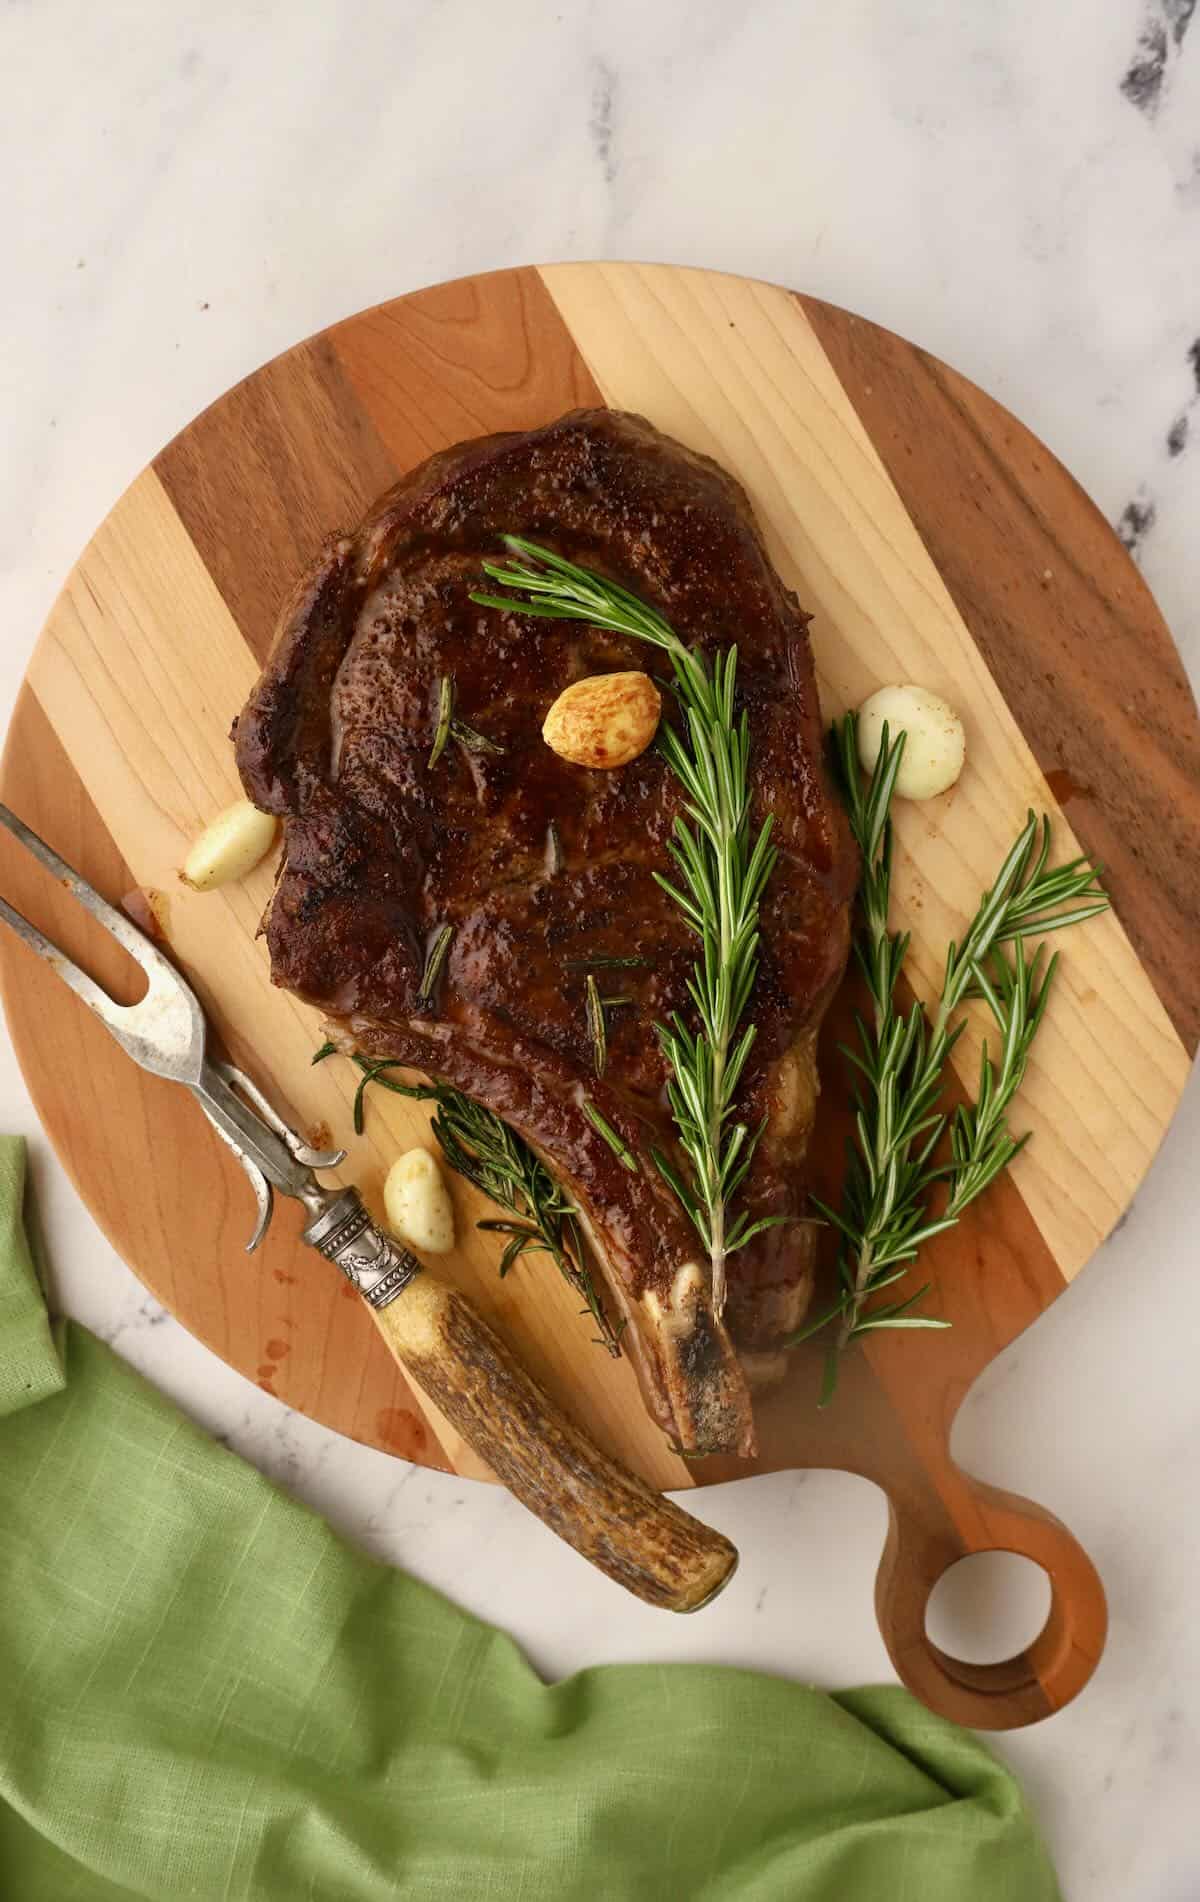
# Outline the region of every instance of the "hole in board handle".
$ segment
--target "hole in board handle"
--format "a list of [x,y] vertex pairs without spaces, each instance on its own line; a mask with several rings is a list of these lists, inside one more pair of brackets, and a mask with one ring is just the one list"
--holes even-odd
[[1045,1627],[1051,1604],[1050,1578],[1038,1563],[1018,1553],[996,1550],[967,1555],[949,1567],[933,1588],[925,1611],[925,1629],[932,1642],[949,1657],[970,1664],[1000,1663],[1028,1650]]

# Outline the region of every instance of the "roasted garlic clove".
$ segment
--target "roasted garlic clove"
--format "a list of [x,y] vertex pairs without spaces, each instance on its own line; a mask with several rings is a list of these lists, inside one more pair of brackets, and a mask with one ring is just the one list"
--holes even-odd
[[193,843],[179,875],[182,881],[196,891],[205,891],[246,876],[261,860],[275,843],[277,819],[260,811],[244,798],[222,811]]
[[452,1204],[438,1164],[428,1151],[415,1147],[398,1158],[391,1166],[385,1180],[383,1195],[388,1226],[397,1238],[423,1254],[447,1254],[453,1249],[455,1240]]
[[575,764],[595,769],[610,769],[628,764],[652,743],[661,717],[661,698],[657,688],[647,673],[631,671],[589,676],[565,688],[548,711],[542,730],[544,740],[559,756]]
[[884,723],[893,741],[902,730],[907,737],[895,787],[896,794],[906,799],[925,800],[946,792],[958,779],[965,760],[965,732],[958,714],[944,699],[927,689],[910,683],[882,688],[867,699],[858,710],[857,727],[859,757],[865,772],[873,772],[880,750]]

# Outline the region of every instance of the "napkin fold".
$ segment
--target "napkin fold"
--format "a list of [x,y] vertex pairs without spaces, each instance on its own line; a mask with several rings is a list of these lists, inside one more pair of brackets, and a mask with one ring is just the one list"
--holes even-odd
[[718,1666],[603,1666],[547,1686],[506,1637],[415,1581],[363,1555],[181,1416],[100,1342],[74,1323],[52,1333],[21,1223],[24,1145],[0,1137],[0,1895],[16,1902],[380,1902],[693,1902],[1059,1902],[1054,1874],[1015,1781],[974,1736],[938,1719],[895,1686],[829,1695],[782,1680]]

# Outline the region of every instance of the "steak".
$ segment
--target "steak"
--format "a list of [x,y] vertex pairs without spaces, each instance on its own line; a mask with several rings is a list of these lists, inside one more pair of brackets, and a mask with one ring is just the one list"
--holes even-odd
[[[657,748],[617,771],[594,771],[563,761],[540,737],[546,711],[565,686],[592,673],[638,669],[657,677],[670,702],[667,656],[621,635],[473,604],[504,533],[518,533],[618,582],[657,608],[685,640],[710,653],[737,642],[739,691],[751,732],[752,830],[771,812],[779,860],[762,904],[760,972],[749,1010],[759,1034],[739,1088],[738,1118],[766,1128],[738,1202],[754,1215],[804,1216],[806,1155],[817,1096],[815,1035],[845,963],[857,861],[844,816],[829,786],[806,616],[772,569],[743,490],[724,470],[632,415],[591,409],[531,431],[472,440],[433,456],[383,497],[357,531],[331,540],[285,610],[272,655],[236,726],[237,763],[249,798],[284,821],[284,861],[266,925],[273,980],[320,1007],[344,1045],[450,1083],[499,1115],[541,1154],[572,1194],[619,1311],[649,1409],[679,1450],[754,1453],[752,1388],[782,1372],[781,1339],[801,1321],[811,1295],[815,1230],[801,1220],[767,1229],[731,1258],[725,1315],[713,1313],[706,1255],[689,1220],[649,1157],[654,1146],[673,1153],[674,1132],[656,1023],[690,1009],[686,987],[698,946],[678,907],[656,884],[682,794]],[[454,677],[457,716],[498,751],[452,740],[431,768],[442,676]],[[587,974],[628,1001],[608,1009],[606,1067],[596,1077],[585,1003]],[[433,996],[421,995],[428,958],[447,924],[454,930]],[[640,1161],[632,1173],[584,1112],[590,1102]]]

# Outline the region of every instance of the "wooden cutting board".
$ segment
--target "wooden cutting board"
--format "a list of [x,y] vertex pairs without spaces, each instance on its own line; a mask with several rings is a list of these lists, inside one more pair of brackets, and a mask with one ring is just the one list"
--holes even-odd
[[[731,468],[748,488],[778,568],[808,608],[827,715],[898,679],[939,689],[965,714],[970,763],[950,796],[898,811],[897,908],[914,933],[909,970],[921,995],[1031,807],[1053,814],[1057,852],[1099,857],[1116,911],[1064,939],[1062,976],[1025,1088],[1019,1118],[1035,1135],[1013,1172],[922,1264],[952,1332],[877,1337],[851,1358],[833,1407],[817,1411],[818,1351],[799,1351],[790,1379],[760,1408],[764,1453],[755,1465],[677,1459],[644,1414],[628,1363],[608,1360],[554,1270],[530,1257],[502,1283],[479,1197],[454,1183],[460,1245],[446,1271],[477,1298],[547,1386],[602,1442],[661,1487],[678,1489],[785,1466],[838,1466],[878,1481],[892,1504],[877,1593],[880,1622],[899,1675],[940,1711],[980,1726],[1027,1723],[1068,1701],[1091,1674],[1104,1641],[1104,1597],[1086,1554],[1050,1514],[962,1474],[947,1450],[952,1418],[978,1371],[1062,1292],[1126,1211],[1176,1107],[1200,1030],[1200,730],[1180,659],[1143,583],[1103,519],[1050,453],[1009,414],[938,360],[846,311],[751,280],[665,267],[564,265],[461,280],[379,306],[299,345],[219,400],[166,448],[114,508],[72,571],[36,651],[7,742],[2,796],[107,894],[150,908],[236,1059],[308,1130],[350,1145],[346,1172],[375,1204],[388,1160],[428,1132],[422,1108],[375,1091],[362,1141],[351,1135],[352,1066],[308,1061],[321,1036],[315,1014],[270,986],[258,924],[272,886],[270,865],[239,886],[194,896],[175,877],[191,836],[238,791],[227,732],[270,646],[276,613],[298,570],[405,469],[459,438],[540,424],[581,403],[630,408]],[[298,1243],[298,1211],[285,1207],[260,1255],[243,1254],[253,1215],[246,1181],[187,1095],[141,1075],[48,972],[5,935],[0,966],[9,1024],[39,1115],[90,1208],[139,1278],[204,1342],[266,1391],[351,1436],[437,1468],[488,1477],[448,1425],[396,1369],[352,1288]],[[947,1658],[926,1639],[923,1613],[933,1583],[959,1556],[991,1547],[1021,1551],[1044,1564],[1054,1587],[1049,1625],[1027,1654],[982,1668]],[[137,994],[122,960],[3,837],[0,888],[126,999]],[[831,1184],[841,1146],[838,1061],[829,1057],[818,1175]],[[960,1076],[973,1080],[979,1047],[973,1034],[955,1052]]]

